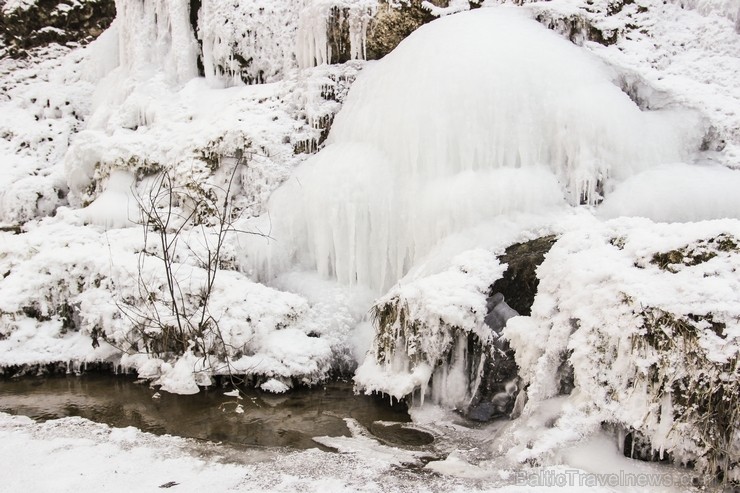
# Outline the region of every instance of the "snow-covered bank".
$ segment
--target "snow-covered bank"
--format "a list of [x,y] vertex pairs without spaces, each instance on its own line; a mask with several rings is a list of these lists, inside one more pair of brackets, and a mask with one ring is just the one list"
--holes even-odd
[[[138,194],[146,193],[145,181],[162,169],[170,169],[177,186],[188,187],[198,196],[223,185],[235,155],[243,152],[251,158],[237,173],[233,205],[245,217],[262,212],[271,192],[289,176],[295,177],[274,198],[275,207],[261,229],[274,237],[266,258],[243,237],[230,237],[223,264],[247,274],[225,273],[229,286],[250,286],[248,276],[310,298],[315,290],[331,294],[312,304],[264,290],[294,306],[312,306],[314,315],[284,318],[287,311],[273,304],[259,316],[281,321],[270,326],[290,329],[273,336],[277,348],[292,334],[314,349],[282,361],[237,325],[251,316],[232,307],[247,298],[219,287],[219,311],[231,307],[224,321],[236,347],[249,343],[256,356],[240,368],[273,368],[276,376],[326,375],[340,361],[361,360],[369,338],[365,316],[373,295],[362,294],[334,304],[325,301],[341,292],[341,283],[330,288],[296,272],[313,268],[326,277],[383,291],[408,272],[410,280],[444,271],[459,252],[477,248],[499,249],[524,236],[552,228],[548,208],[566,208],[563,192],[575,203],[584,195],[592,202],[617,187],[604,214],[646,213],[653,205],[633,200],[653,177],[650,170],[619,187],[619,181],[653,163],[684,158],[697,141],[654,138],[644,129],[660,127],[663,135],[683,127],[648,121],[683,103],[706,117],[726,146],[704,156],[727,163],[732,156],[733,88],[725,82],[734,69],[732,26],[707,10],[683,11],[675,5],[646,3],[647,11],[628,5],[608,15],[599,1],[587,12],[580,3],[556,2],[530,4],[519,12],[577,13],[594,22],[611,22],[622,32],[616,47],[584,44],[606,62],[602,63],[512,10],[505,15],[495,8],[447,17],[417,32],[396,52],[370,67],[338,120],[325,150],[293,175],[292,170],[322,141],[354,78],[363,71],[363,62],[311,67],[331,58],[319,32],[337,12],[345,16],[357,58],[365,36],[363,12],[373,12],[372,2],[264,4],[248,1],[232,12],[204,3],[199,30],[184,13],[185,4],[157,5],[176,31],[170,36],[153,23],[155,10],[121,3],[120,16],[111,29],[85,49],[48,48],[26,61],[3,59],[2,127],[3,189],[0,207],[4,223],[25,223],[26,234],[7,237],[2,246],[8,275],[0,282],[10,294],[3,317],[14,322],[2,328],[7,335],[20,323],[28,335],[9,338],[30,351],[6,351],[7,363],[46,361],[54,354],[54,342],[77,349],[57,352],[59,359],[96,359],[101,349],[85,351],[84,341],[104,319],[117,346],[126,339],[125,321],[113,319],[116,302],[136,290],[135,259],[141,243],[134,228],[101,230],[135,221],[125,181],[135,179]],[[650,20],[667,18],[673,34],[695,27],[702,40],[720,36],[726,43],[693,43],[693,53],[713,53],[724,61],[689,73],[690,65],[665,57],[674,77],[694,77],[692,85],[681,79],[667,88],[653,76],[658,65],[640,62],[651,41],[657,54],[673,52],[681,40]],[[87,285],[104,272],[121,268],[129,278],[94,290],[97,297],[82,318],[81,333],[65,334],[62,312],[81,301]],[[16,284],[58,257],[45,252],[72,246],[90,251],[117,253],[84,257],[77,267],[63,260],[39,289],[18,288]],[[242,86],[235,71],[219,72],[214,66],[254,57],[250,70],[263,70],[268,84]],[[731,213],[735,204],[728,198],[710,210],[692,207],[691,220]],[[197,38],[213,53],[205,78],[196,78]],[[203,274],[195,256],[183,253],[178,262],[197,279]],[[695,185],[698,167],[684,173],[668,164],[664,173]],[[624,79],[636,86],[637,102],[643,112],[616,88]],[[612,103],[589,114],[589,93]],[[188,233],[188,247],[202,254],[203,235]],[[45,293],[57,282],[79,285],[69,293]],[[701,192],[732,180],[718,171]],[[528,137],[531,125],[550,138],[534,141]],[[177,37],[189,49],[176,55],[171,49]],[[44,344],[30,342],[30,333],[40,329]],[[624,25],[633,21],[648,30],[646,35]],[[429,104],[445,117],[429,119]],[[716,95],[725,97],[722,111],[717,110]],[[299,64],[301,58],[314,50],[313,60]],[[522,115],[518,128],[505,122]],[[406,108],[406,117],[396,118],[395,109]],[[96,313],[96,307],[107,307],[105,318]],[[698,73],[712,74],[703,81],[694,80]],[[488,64],[482,51],[496,55]],[[66,278],[83,276],[81,285]],[[497,91],[478,90],[492,85]]]
[[[495,492],[524,493],[548,491],[557,492],[637,492],[646,490],[635,485],[639,476],[641,482],[651,480],[651,491],[673,492],[693,490],[680,482],[689,480],[677,471],[652,465],[634,465],[618,461],[617,467],[601,469],[586,455],[594,451],[585,448],[579,456],[574,450],[571,457],[572,463],[550,468],[502,471],[469,463],[457,453],[423,471],[398,467],[399,457],[411,458],[360,435],[330,444],[346,451],[340,454],[313,449],[301,452],[235,449],[171,436],[156,436],[130,428],[113,428],[78,418],[66,418],[38,424],[27,418],[0,413],[0,438],[4,444],[0,452],[0,470],[4,472],[2,490],[14,492],[28,491],[83,492],[94,491],[127,492],[131,491],[154,492],[169,484],[173,491],[310,492]],[[617,456],[608,451],[609,443],[599,443],[602,459],[614,460]],[[618,484],[620,479],[631,478],[632,486]]]
[[[308,273],[295,273],[278,281],[286,289],[305,293],[309,298],[264,286],[235,271],[220,271],[213,287],[213,301],[209,308],[217,320],[226,353],[206,359],[191,356],[176,364],[177,357],[150,344],[157,339],[157,327],[150,327],[144,334],[136,328],[138,313],[152,309],[166,315],[167,308],[149,304],[152,299],[165,301],[167,288],[162,263],[155,258],[140,255],[145,247],[156,252],[156,241],[151,239],[145,246],[138,227],[106,231],[83,225],[71,210],[66,221],[52,220],[20,235],[2,233],[0,269],[8,273],[0,286],[0,364],[7,366],[70,361],[74,362],[108,360],[137,370],[142,377],[155,378],[171,392],[197,392],[196,382],[202,385],[210,383],[208,375],[228,372],[220,358],[228,355],[233,372],[261,377],[254,382],[260,385],[270,378],[287,388],[294,382],[313,384],[325,379],[341,364],[348,369],[355,363],[351,333],[364,314],[357,306],[367,306],[371,299],[363,290],[339,290],[335,284]],[[206,272],[190,255],[175,263],[188,310],[192,314],[206,281]]]

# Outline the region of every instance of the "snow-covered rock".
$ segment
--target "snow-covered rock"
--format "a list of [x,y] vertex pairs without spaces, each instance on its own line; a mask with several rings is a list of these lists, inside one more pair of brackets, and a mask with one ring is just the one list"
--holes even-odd
[[740,223],[735,219],[683,224],[654,223],[644,219],[619,219],[562,235],[539,268],[540,286],[530,317],[513,318],[505,330],[528,388],[529,403],[525,412],[534,413],[550,399],[575,385],[569,400],[571,409],[555,420],[555,425],[529,444],[521,444],[510,452],[522,461],[552,454],[554,449],[594,432],[604,422],[643,435],[662,458],[663,453],[682,463],[692,463],[707,474],[721,473],[726,479],[737,479],[740,456],[737,363],[740,352],[740,305],[736,296],[740,285]]
[[38,46],[53,43],[87,43],[98,37],[109,26],[116,15],[115,2],[111,0],[66,0],[60,2],[56,0],[11,0],[0,3],[0,37],[7,47],[7,54],[14,57],[28,57],[28,50]]
[[458,257],[448,271],[407,283],[401,283],[376,302],[372,310],[377,330],[372,350],[356,373],[355,380],[358,387],[367,393],[376,392],[388,394],[398,399],[414,393],[422,405],[425,399],[451,407],[465,408],[473,398],[481,382],[482,370],[489,360],[500,356],[492,345],[493,333],[482,321],[487,314],[486,301],[489,287],[500,277],[504,269],[492,253],[484,250],[465,252]]

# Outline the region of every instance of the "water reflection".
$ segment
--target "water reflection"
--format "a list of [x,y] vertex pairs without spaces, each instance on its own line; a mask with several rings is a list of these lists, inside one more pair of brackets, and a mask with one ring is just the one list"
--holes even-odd
[[156,391],[143,384],[136,384],[131,376],[89,374],[80,376],[30,377],[0,381],[0,411],[28,416],[40,420],[77,416],[118,427],[132,426],[155,434],[169,434],[251,447],[287,447],[301,449],[316,447],[313,436],[350,436],[343,418],[354,418],[384,441],[402,446],[429,443],[431,436],[419,431],[406,429],[401,426],[378,425],[377,421],[405,423],[410,421],[404,405],[391,406],[385,399],[354,395],[350,383],[333,383],[314,389],[302,389],[278,396],[255,390],[251,391],[239,402],[244,410],[242,414],[234,412],[237,402],[235,398],[223,395],[224,389],[205,390],[196,395],[184,396],[160,392],[158,398],[152,398]]

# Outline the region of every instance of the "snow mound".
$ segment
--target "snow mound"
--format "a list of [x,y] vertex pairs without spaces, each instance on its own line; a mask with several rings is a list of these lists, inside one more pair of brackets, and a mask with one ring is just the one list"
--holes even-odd
[[518,211],[539,212],[564,204],[563,193],[571,203],[595,202],[618,181],[652,165],[679,160],[696,144],[691,118],[668,112],[643,112],[611,82],[610,71],[591,56],[514,10],[492,8],[441,18],[417,30],[382,60],[366,68],[358,77],[334,123],[325,148],[298,168],[293,178],[272,196],[269,206],[275,241],[267,253],[254,255],[256,270],[268,279],[296,263],[349,284],[366,284],[381,292],[398,280],[442,238],[500,215]]
[[718,166],[706,166],[678,164],[650,169],[628,179],[617,187],[600,206],[598,214],[608,218],[623,216],[643,216],[655,221],[670,222],[686,222],[727,218],[740,218],[740,196],[737,192],[740,188],[740,171]]
[[597,182],[611,178],[621,179],[644,167],[685,155],[686,143],[681,142],[680,122],[673,116],[655,112],[642,112],[611,81],[611,72],[590,55],[514,9],[486,8],[438,19],[414,32],[384,59],[364,72],[357,80],[329,138],[329,142],[359,142],[371,144],[387,155],[401,175],[422,179],[444,177],[466,170],[478,171],[491,168],[545,166],[551,169],[565,186],[574,204],[583,199],[592,203],[598,198]]

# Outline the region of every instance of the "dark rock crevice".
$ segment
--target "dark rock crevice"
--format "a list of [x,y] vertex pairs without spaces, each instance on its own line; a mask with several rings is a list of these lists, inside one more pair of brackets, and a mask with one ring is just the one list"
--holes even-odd
[[535,272],[557,239],[555,235],[551,235],[524,242],[511,245],[500,258],[501,262],[509,265],[501,278],[493,284],[490,290],[490,294],[499,293],[503,294],[507,304],[521,315],[530,316],[539,281]]
[[65,44],[70,43],[86,44],[94,40],[109,27],[116,15],[114,0],[39,0],[27,8],[20,8],[4,13],[0,10],[0,34],[7,48],[7,54],[14,58],[24,58],[30,49],[53,43]]

